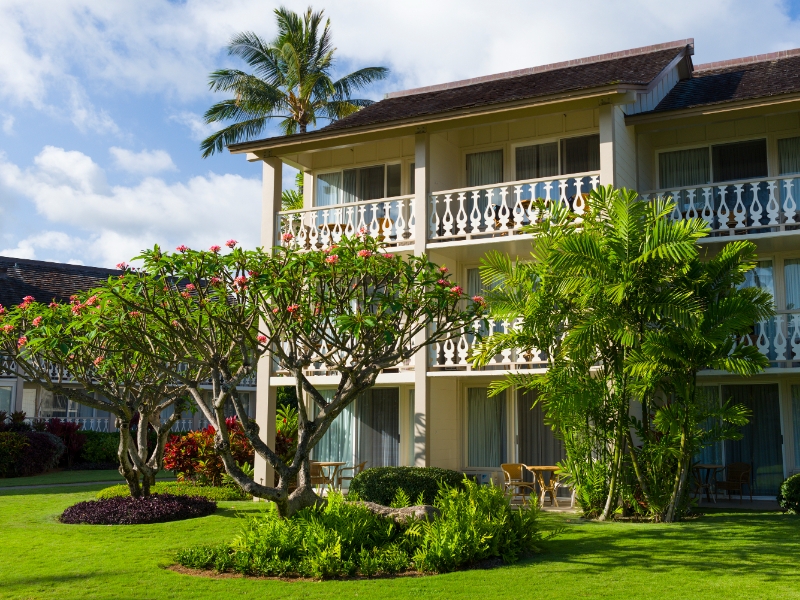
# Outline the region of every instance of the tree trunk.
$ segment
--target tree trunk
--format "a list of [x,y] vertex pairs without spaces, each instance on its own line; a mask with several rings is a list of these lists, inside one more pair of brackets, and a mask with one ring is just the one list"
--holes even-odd
[[129,433],[130,425],[129,421],[124,421],[118,418],[117,425],[119,431],[120,441],[118,449],[118,457],[120,464],[118,468],[119,473],[124,477],[128,485],[131,497],[138,498],[142,496],[142,489],[139,478],[139,474],[131,464],[129,455],[130,449],[129,441],[130,439]]
[[629,452],[634,470],[636,476],[646,502],[650,507],[651,503],[647,483],[643,475],[638,459],[636,455],[631,433],[628,428],[627,436],[629,447]]
[[675,522],[676,518],[677,506],[685,478],[685,458],[687,443],[687,437],[685,428],[682,428],[681,437],[678,466],[675,478],[672,495],[668,509],[664,521],[670,523]]
[[615,438],[615,446],[612,461],[612,469],[610,478],[609,491],[604,509],[598,520],[605,521],[610,517],[616,501],[618,480],[621,463],[622,453],[622,447],[621,420],[618,420]]

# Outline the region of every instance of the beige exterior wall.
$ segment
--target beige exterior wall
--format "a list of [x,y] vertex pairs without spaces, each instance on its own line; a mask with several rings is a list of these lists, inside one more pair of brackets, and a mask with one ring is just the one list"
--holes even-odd
[[463,419],[460,408],[458,379],[454,377],[430,377],[428,382],[430,395],[428,417],[430,466],[458,470],[462,469],[461,444],[461,434]]

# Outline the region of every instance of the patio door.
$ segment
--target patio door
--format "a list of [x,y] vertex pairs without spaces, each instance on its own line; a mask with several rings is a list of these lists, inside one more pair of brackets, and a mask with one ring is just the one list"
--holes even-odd
[[[544,422],[544,411],[541,404],[534,405],[537,395],[534,391],[523,392],[519,391],[517,397],[516,409],[517,415],[517,461],[530,466],[544,466],[555,465],[564,460],[566,456],[563,441],[556,437],[551,427]],[[525,480],[534,481],[531,473],[525,473]]]
[[753,495],[762,496],[774,496],[778,493],[780,485],[783,480],[783,453],[780,420],[779,387],[776,383],[766,385],[731,385],[722,387],[722,400],[731,399],[733,403],[745,405],[751,412],[750,422],[742,428],[743,438],[737,441],[725,441],[725,464],[737,462],[752,464]]
[[398,466],[400,440],[399,425],[399,388],[375,388],[368,391],[358,398],[356,410],[358,424],[357,463],[367,461],[367,467]]

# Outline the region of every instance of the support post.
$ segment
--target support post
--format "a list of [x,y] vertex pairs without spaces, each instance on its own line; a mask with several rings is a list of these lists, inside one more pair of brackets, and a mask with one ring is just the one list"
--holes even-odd
[[[261,232],[261,243],[265,250],[270,250],[277,244],[277,213],[281,208],[282,180],[282,161],[277,158],[269,157],[263,159],[262,207]],[[274,450],[276,430],[277,388],[269,386],[272,373],[272,358],[270,353],[265,353],[259,361],[257,372],[256,411],[256,422],[259,427],[262,440]],[[256,453],[254,468],[255,481],[268,486],[274,485],[274,468]]]
[[[429,220],[430,172],[430,138],[425,128],[421,126],[415,136],[415,210],[414,253],[418,256],[425,255]],[[414,414],[414,428],[413,437],[415,466],[428,466],[430,462],[428,447],[429,426],[427,422],[429,397],[427,376],[429,351],[427,347],[419,349],[415,357],[415,389],[413,410]],[[426,332],[421,332],[415,341],[419,348],[426,338]]]
[[600,158],[600,184],[604,186],[609,185],[615,185],[614,152],[614,106],[611,104],[602,104],[599,109]]

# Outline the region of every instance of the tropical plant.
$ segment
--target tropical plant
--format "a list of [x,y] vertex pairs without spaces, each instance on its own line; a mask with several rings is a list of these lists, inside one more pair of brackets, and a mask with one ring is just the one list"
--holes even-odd
[[780,492],[777,499],[782,510],[791,514],[800,514],[800,473],[791,476],[784,481],[780,488]]
[[353,93],[388,75],[388,69],[381,67],[366,67],[335,80],[332,74],[335,64],[329,19],[324,18],[323,11],[314,12],[309,8],[302,16],[282,7],[275,10],[279,34],[269,43],[253,32],[243,32],[233,37],[228,46],[228,54],[242,58],[254,71],[250,73],[235,69],[223,69],[212,72],[208,86],[212,91],[233,93],[233,97],[213,105],[205,114],[206,122],[236,121],[201,142],[204,158],[222,150],[227,145],[251,139],[263,131],[271,119],[280,119],[279,127],[284,134],[305,133],[309,125],[316,125],[318,119],[337,120],[371,104],[371,100],[351,98]]
[[296,188],[284,190],[282,192],[282,210],[299,210],[303,208],[304,199],[303,196],[303,183],[304,179],[302,171],[298,171],[295,177]]

